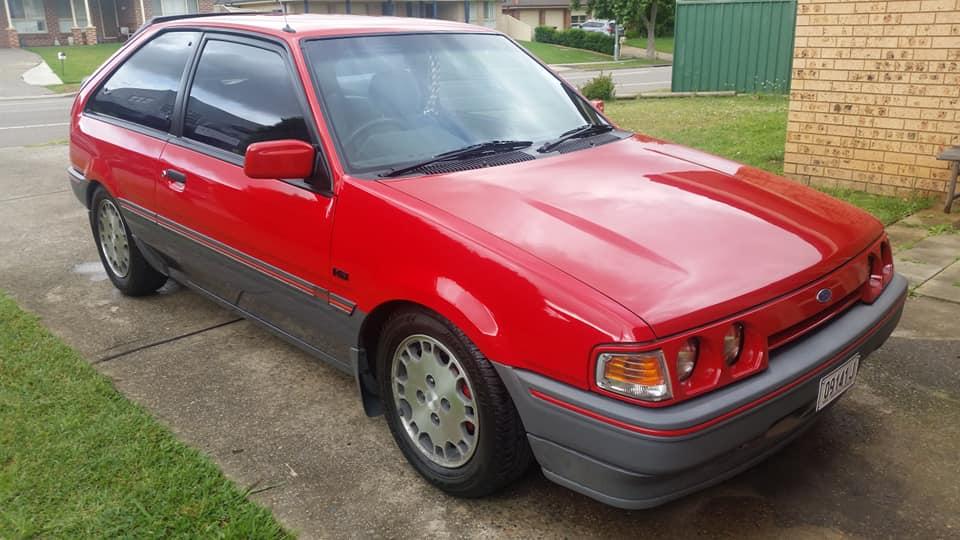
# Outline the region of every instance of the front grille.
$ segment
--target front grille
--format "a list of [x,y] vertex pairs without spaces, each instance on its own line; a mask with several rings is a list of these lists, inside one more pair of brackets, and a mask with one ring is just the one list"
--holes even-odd
[[841,315],[858,303],[862,295],[861,286],[845,297],[812,316],[770,336],[768,340],[768,346],[771,351],[802,337],[827,323],[831,320]]

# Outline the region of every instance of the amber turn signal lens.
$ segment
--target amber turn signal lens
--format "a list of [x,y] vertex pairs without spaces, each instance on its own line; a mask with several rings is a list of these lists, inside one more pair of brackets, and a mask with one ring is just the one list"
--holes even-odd
[[671,397],[668,378],[662,350],[640,353],[603,353],[598,356],[596,379],[599,387],[627,396],[648,401],[660,401]]

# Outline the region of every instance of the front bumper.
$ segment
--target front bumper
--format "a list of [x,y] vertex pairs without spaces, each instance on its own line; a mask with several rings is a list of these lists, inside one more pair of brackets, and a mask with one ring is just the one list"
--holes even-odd
[[863,359],[883,344],[899,322],[907,292],[907,281],[898,274],[882,295],[871,305],[857,305],[823,328],[772,353],[768,369],[748,379],[687,402],[658,409],[640,407],[560,383],[530,372],[495,364],[518,409],[534,453],[547,478],[607,504],[627,509],[650,508],[732,477],[780,449],[814,423],[820,377],[858,352]]

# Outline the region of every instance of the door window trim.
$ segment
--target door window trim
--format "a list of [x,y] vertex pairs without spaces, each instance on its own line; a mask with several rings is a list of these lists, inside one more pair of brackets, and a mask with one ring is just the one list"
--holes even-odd
[[183,130],[189,94],[204,50],[209,41],[221,41],[254,47],[277,53],[283,61],[309,135],[317,157],[314,178],[304,180],[283,180],[288,184],[326,196],[332,195],[333,177],[321,143],[321,136],[307,98],[306,89],[293,61],[291,51],[285,42],[261,35],[246,32],[207,28],[199,28],[203,33],[194,55],[188,63],[185,77],[181,82],[174,108],[171,126],[169,143],[243,168],[244,156],[183,136]]
[[180,93],[191,65],[194,61],[203,36],[203,31],[195,28],[184,28],[179,27],[159,30],[124,56],[121,61],[111,68],[109,72],[102,76],[94,88],[92,88],[82,110],[80,115],[89,117],[163,141],[168,142],[171,135],[170,131],[164,131],[127,120],[90,110],[91,103],[103,87],[109,82],[119,69],[125,65],[140,51],[146,46],[163,35],[172,32],[189,32],[198,33],[198,44],[187,58],[178,88],[178,93],[175,101],[174,110],[171,116],[171,130],[174,125],[177,115],[176,105],[180,98]]
[[[313,179],[284,181],[289,184],[327,197],[332,196],[334,183],[332,170],[322,144],[322,137],[317,128],[316,120],[310,107],[303,81],[293,61],[292,53],[287,43],[267,35],[238,30],[229,30],[200,26],[177,26],[158,30],[142,43],[138,44],[104,75],[91,90],[80,114],[97,120],[194,151],[243,168],[244,157],[182,136],[182,128],[185,117],[186,100],[204,45],[211,38],[223,41],[231,41],[275,51],[282,57],[292,81],[294,90],[317,156],[315,169],[318,173]],[[146,45],[168,32],[199,32],[198,43],[188,58],[178,88],[169,130],[163,131],[126,120],[89,110],[90,102],[115,73]]]

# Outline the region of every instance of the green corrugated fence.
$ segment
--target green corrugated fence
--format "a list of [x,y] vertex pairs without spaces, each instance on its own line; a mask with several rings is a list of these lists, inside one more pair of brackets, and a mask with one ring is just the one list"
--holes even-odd
[[676,11],[675,44],[672,85],[673,92],[702,91],[722,91],[787,93],[790,86],[797,6],[795,0],[678,0]]

